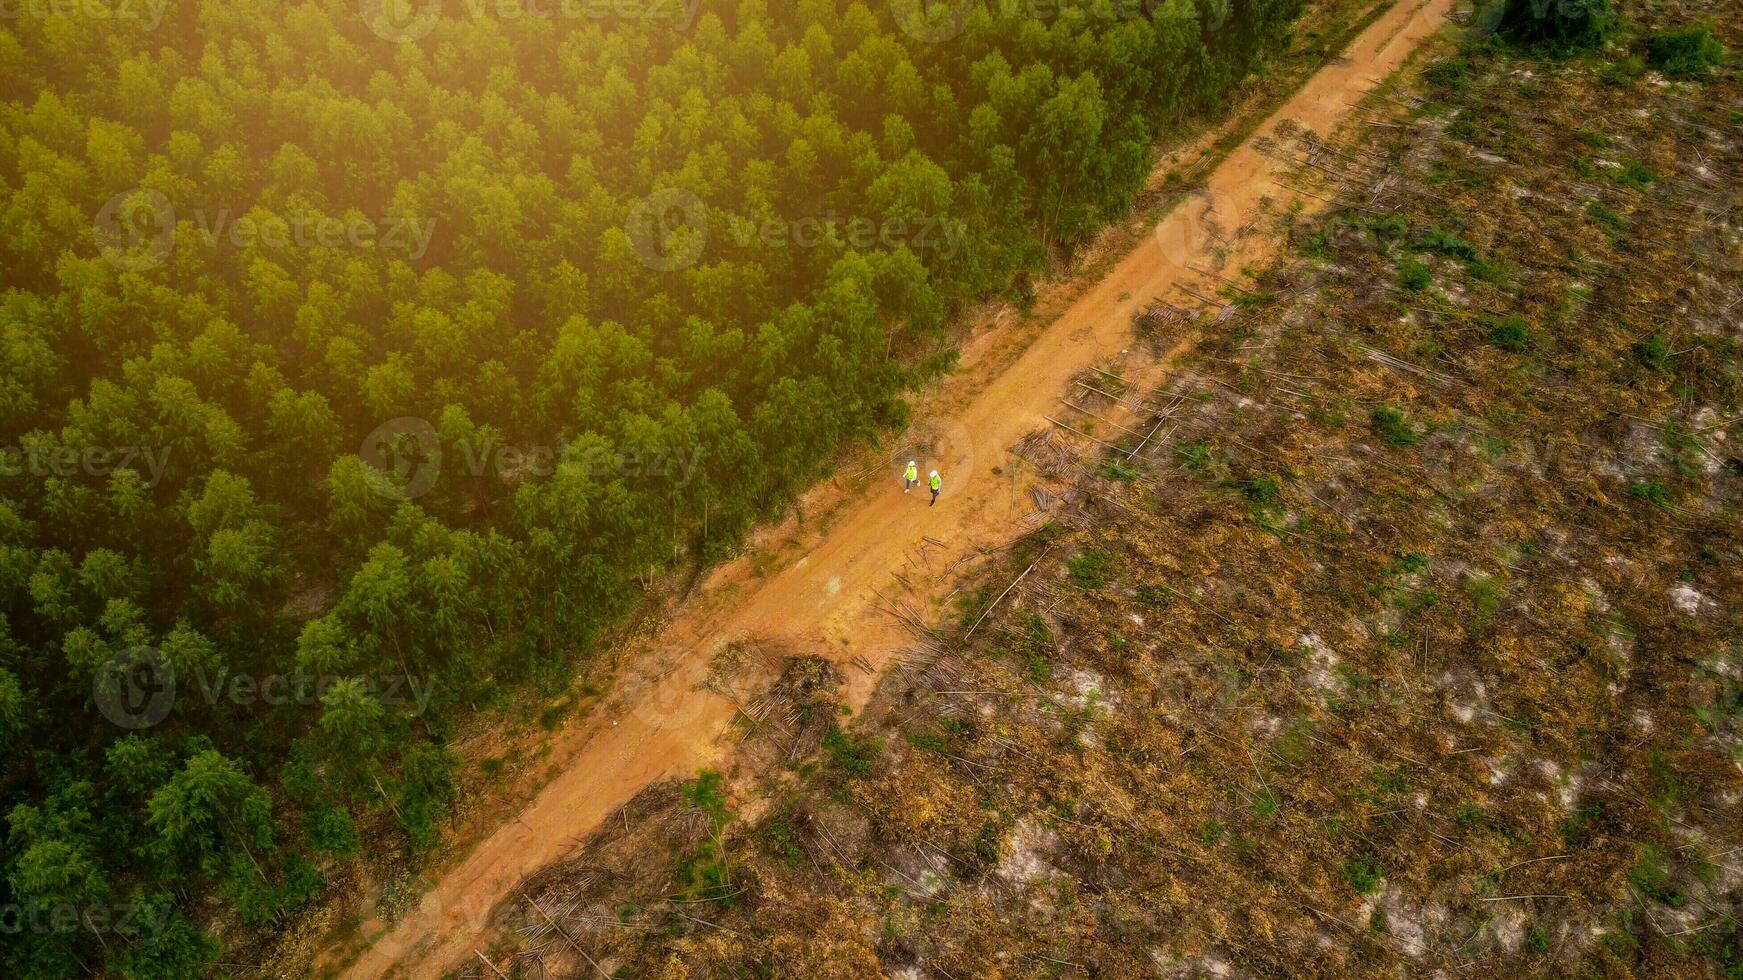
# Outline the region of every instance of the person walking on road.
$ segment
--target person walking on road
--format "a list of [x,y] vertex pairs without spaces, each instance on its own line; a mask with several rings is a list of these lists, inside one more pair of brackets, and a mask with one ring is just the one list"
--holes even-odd
[[909,493],[913,485],[918,485],[920,481],[916,461],[909,461],[903,475],[904,483],[904,494]]
[[942,481],[938,471],[934,470],[930,472],[929,481],[929,486],[931,493],[931,501],[928,506],[935,506],[941,490]]

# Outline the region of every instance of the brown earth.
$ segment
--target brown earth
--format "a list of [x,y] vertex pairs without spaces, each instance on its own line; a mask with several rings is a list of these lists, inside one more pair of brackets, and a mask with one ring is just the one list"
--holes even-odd
[[1059,396],[1080,372],[1123,354],[1118,370],[1128,378],[1151,380],[1166,371],[1172,355],[1152,358],[1133,348],[1130,318],[1158,299],[1196,308],[1225,278],[1209,268],[1239,269],[1272,254],[1281,242],[1260,219],[1295,209],[1314,214],[1324,205],[1283,182],[1287,163],[1269,151],[1279,139],[1305,129],[1325,136],[1349,118],[1352,104],[1400,67],[1415,48],[1442,26],[1454,0],[1402,0],[1367,27],[1339,61],[1322,70],[1218,165],[1202,188],[1168,213],[1146,237],[1013,358],[1009,335],[994,329],[966,346],[959,370],[928,398],[928,414],[915,425],[915,448],[898,453],[942,474],[945,491],[934,508],[923,490],[902,494],[897,462],[883,479],[848,492],[826,484],[801,503],[800,512],[839,515],[826,526],[776,528],[802,556],[772,574],[748,557],[721,567],[647,651],[636,651],[610,702],[552,747],[562,769],[522,811],[443,875],[419,906],[391,925],[365,925],[366,948],[343,974],[350,977],[437,977],[466,959],[489,928],[491,912],[526,876],[569,855],[598,823],[650,783],[710,765],[725,751],[721,738],[740,706],[707,683],[716,656],[732,641],[751,638],[785,641],[827,653],[847,675],[847,704],[859,709],[908,635],[889,613],[889,594],[928,612],[949,599],[951,571],[1022,532],[1031,507],[1025,475],[1008,448],[1054,415]]

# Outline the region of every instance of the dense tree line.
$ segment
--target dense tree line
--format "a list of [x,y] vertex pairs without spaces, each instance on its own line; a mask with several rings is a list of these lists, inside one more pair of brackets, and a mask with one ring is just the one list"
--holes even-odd
[[[13,976],[190,976],[217,956],[196,900],[215,893],[242,925],[270,926],[320,892],[323,868],[357,852],[360,827],[395,822],[413,849],[431,845],[453,794],[455,760],[444,747],[456,714],[514,683],[557,674],[633,601],[650,571],[717,557],[818,473],[840,441],[903,421],[901,401],[953,313],[1041,268],[1048,253],[1121,213],[1147,173],[1155,138],[1183,115],[1213,110],[1285,30],[1296,0],[1160,0],[1140,5],[986,3],[927,14],[844,0],[744,0],[679,18],[622,15],[623,5],[519,7],[466,2],[421,21],[422,5],[341,0],[190,0],[106,6],[108,18],[37,3],[0,22],[0,724],[0,904],[8,909],[0,972]],[[142,703],[169,676],[177,689],[168,704]]]

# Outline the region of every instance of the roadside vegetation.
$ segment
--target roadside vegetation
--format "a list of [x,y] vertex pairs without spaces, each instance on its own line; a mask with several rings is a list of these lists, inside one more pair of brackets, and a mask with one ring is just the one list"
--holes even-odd
[[[1390,976],[1446,970],[1499,976],[1743,976],[1743,839],[1743,211],[1743,87],[1731,58],[1741,39],[1716,4],[1625,6],[1606,44],[1553,61],[1509,43],[1477,42],[1427,66],[1416,85],[1385,95],[1375,155],[1337,147],[1313,159],[1343,161],[1329,214],[1290,222],[1295,251],[1256,277],[1232,313],[1197,324],[1201,339],[1166,388],[1179,405],[1166,444],[1136,456],[1091,445],[1029,460],[1054,483],[1045,523],[963,589],[962,620],[916,629],[911,650],[860,719],[822,735],[775,710],[746,722],[735,791],[756,813],[725,827],[733,878],[719,901],[674,905],[672,813],[704,827],[706,812],[654,787],[575,862],[623,873],[540,883],[520,898],[570,910],[568,941],[530,921],[489,951],[497,963],[554,976],[586,955],[621,976]],[[1698,73],[1629,67],[1703,22],[1722,46]],[[639,867],[616,866],[603,845],[634,833]],[[637,895],[634,914],[599,924],[623,893]]]

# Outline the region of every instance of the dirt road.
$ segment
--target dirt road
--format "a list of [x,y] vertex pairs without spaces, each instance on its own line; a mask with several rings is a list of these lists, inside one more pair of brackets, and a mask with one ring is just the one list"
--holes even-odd
[[566,766],[512,822],[498,829],[441,879],[417,908],[379,935],[344,975],[435,978],[471,956],[495,906],[527,875],[569,854],[600,821],[655,779],[692,773],[724,753],[721,737],[737,709],[731,700],[698,688],[720,646],[742,637],[777,638],[837,658],[850,678],[847,701],[858,710],[905,635],[877,605],[901,571],[921,599],[942,599],[950,563],[1010,540],[1033,505],[1009,471],[1008,447],[1045,421],[1073,377],[1099,359],[1129,348],[1131,315],[1159,297],[1196,307],[1181,287],[1214,294],[1200,270],[1218,263],[1232,269],[1264,259],[1279,243],[1258,218],[1284,212],[1297,200],[1308,213],[1321,205],[1279,182],[1281,165],[1265,155],[1263,142],[1284,119],[1326,136],[1350,115],[1352,103],[1402,65],[1409,53],[1442,24],[1454,0],[1401,0],[1356,38],[1344,57],[1320,72],[1213,171],[1204,192],[1188,198],[990,381],[974,362],[993,356],[984,344],[965,351],[964,367],[928,405],[935,415],[920,424],[941,436],[932,458],[919,458],[922,475],[936,467],[945,477],[943,497],[931,508],[924,489],[903,495],[897,469],[845,501],[832,525],[800,532],[805,556],[762,578],[742,560],[712,574],[698,601],[672,624],[620,684],[615,699],[553,750]]

